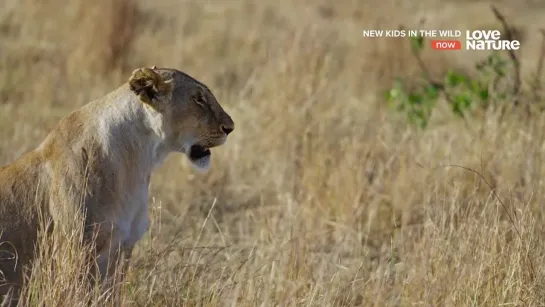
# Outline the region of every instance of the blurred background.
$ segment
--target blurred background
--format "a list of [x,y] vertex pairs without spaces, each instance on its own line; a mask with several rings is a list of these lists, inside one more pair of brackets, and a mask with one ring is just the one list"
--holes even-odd
[[[139,245],[123,296],[123,306],[540,306],[544,304],[545,237],[543,146],[545,120],[541,75],[545,2],[536,0],[474,1],[435,0],[411,1],[392,0],[288,1],[106,0],[84,1],[2,0],[0,10],[0,164],[5,164],[37,146],[62,116],[124,83],[136,67],[151,66],[178,68],[208,85],[237,125],[226,145],[213,150],[211,172],[196,174],[184,157],[174,154],[152,178],[151,204],[152,228]],[[396,29],[402,26],[413,29],[496,29],[520,39],[522,48],[513,54],[482,51],[434,51],[426,40],[362,37],[363,29]],[[69,299],[43,290],[44,301],[68,304]],[[491,10],[492,1],[505,20],[504,24]]]

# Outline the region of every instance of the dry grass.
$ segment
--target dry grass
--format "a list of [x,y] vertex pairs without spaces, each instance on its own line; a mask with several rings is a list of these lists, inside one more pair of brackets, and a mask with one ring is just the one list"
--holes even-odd
[[[5,164],[38,144],[54,124],[71,110],[117,87],[136,66],[176,66],[208,84],[238,125],[229,142],[213,152],[213,167],[208,175],[195,174],[182,157],[172,156],[152,180],[152,229],[138,247],[130,275],[121,298],[125,306],[543,306],[545,301],[545,261],[544,168],[545,115],[526,122],[514,113],[499,122],[495,113],[470,121],[472,129],[445,113],[438,113],[429,130],[417,133],[388,113],[380,91],[388,87],[395,76],[411,76],[418,70],[403,40],[366,40],[361,37],[362,28],[395,28],[401,22],[414,27],[422,16],[428,16],[426,27],[477,27],[493,19],[480,1],[459,2],[428,0],[404,8],[403,1],[342,1],[337,6],[324,1],[202,1],[138,1],[74,1],[4,0],[0,5],[0,132],[0,161]],[[41,269],[29,287],[34,306],[41,302],[66,306],[80,306],[97,295],[85,292],[77,281],[79,253],[51,255],[50,263],[62,263],[63,270],[55,273]],[[529,1],[511,14],[530,42],[539,35],[530,31],[542,23],[545,10]],[[424,55],[436,74],[454,65],[466,68],[480,55],[459,53]],[[477,174],[447,164],[455,164],[476,169],[494,186],[499,200]],[[533,68],[535,49],[524,49],[523,69]],[[515,7],[524,1],[510,1]]]

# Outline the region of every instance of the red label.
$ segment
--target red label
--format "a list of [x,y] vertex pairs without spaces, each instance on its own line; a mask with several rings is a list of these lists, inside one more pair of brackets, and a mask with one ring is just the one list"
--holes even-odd
[[457,40],[432,40],[431,43],[431,47],[436,50],[460,50],[462,47],[461,42]]

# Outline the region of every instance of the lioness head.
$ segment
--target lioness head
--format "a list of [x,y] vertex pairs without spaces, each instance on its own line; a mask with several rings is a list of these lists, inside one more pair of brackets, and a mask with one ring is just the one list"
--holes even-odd
[[134,71],[128,82],[131,90],[136,94],[141,101],[161,115],[162,129],[166,145],[170,151],[183,152],[197,169],[204,170],[209,168],[211,155],[210,148],[221,145],[225,142],[227,137],[234,129],[234,123],[230,116],[224,111],[208,87],[181,71],[173,69],[161,69],[155,67],[151,68],[139,68]]

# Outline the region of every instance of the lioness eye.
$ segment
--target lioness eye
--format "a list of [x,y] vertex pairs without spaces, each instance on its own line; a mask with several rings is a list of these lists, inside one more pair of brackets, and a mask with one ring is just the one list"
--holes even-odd
[[198,98],[195,98],[195,102],[199,105],[203,107],[205,106],[204,100],[200,97],[196,97]]
[[194,100],[199,106],[204,107],[206,103],[205,102],[204,95],[203,97],[202,93],[197,94],[194,98]]

